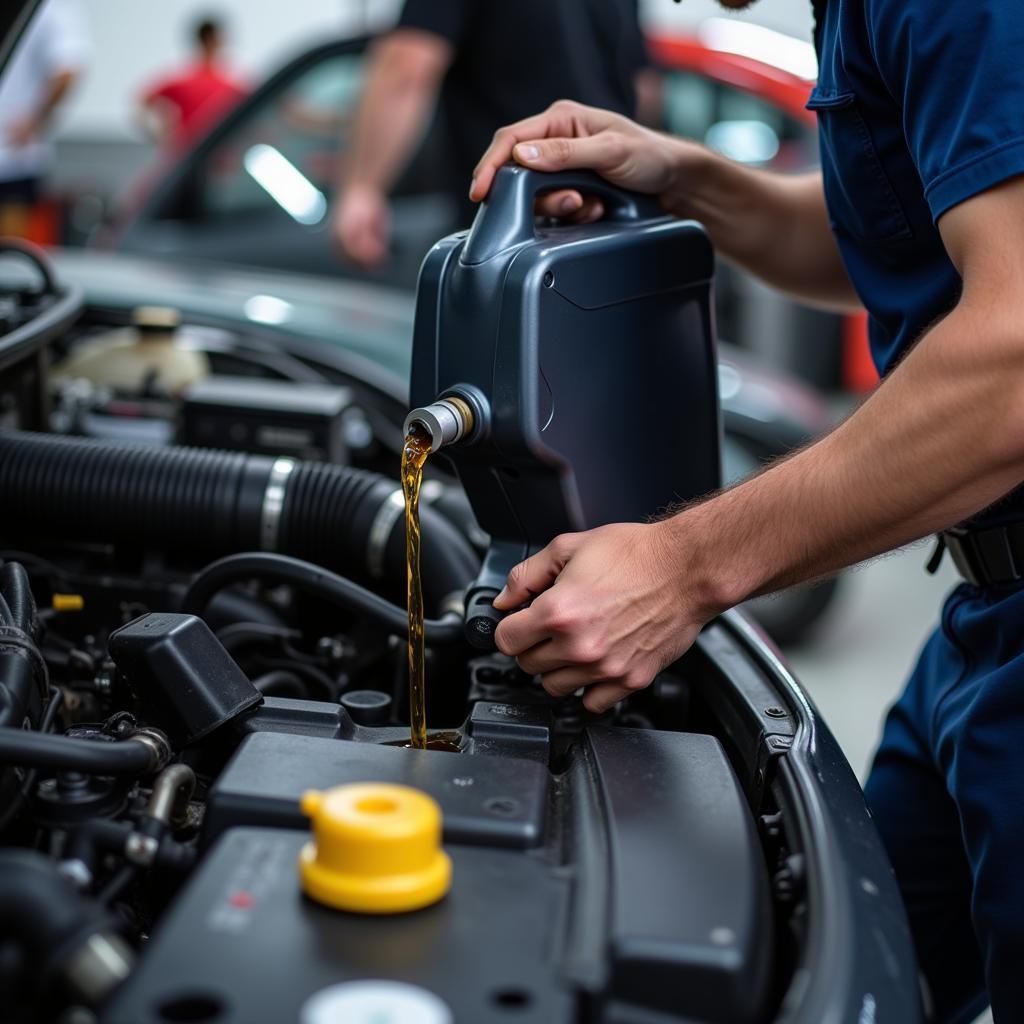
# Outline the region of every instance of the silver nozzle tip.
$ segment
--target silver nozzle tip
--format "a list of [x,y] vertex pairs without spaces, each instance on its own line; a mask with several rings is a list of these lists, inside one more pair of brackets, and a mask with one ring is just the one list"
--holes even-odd
[[457,442],[469,433],[473,427],[473,417],[472,410],[466,402],[458,398],[443,398],[429,405],[412,410],[405,420],[404,431],[407,436],[413,427],[417,426],[430,437],[430,451],[436,451],[442,447]]

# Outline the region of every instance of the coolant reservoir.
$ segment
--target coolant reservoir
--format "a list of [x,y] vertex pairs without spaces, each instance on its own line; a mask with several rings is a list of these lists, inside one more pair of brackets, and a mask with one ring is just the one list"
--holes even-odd
[[210,369],[207,355],[191,347],[187,332],[181,328],[181,314],[173,308],[147,306],[134,309],[132,326],[103,333],[79,346],[51,372],[56,380],[85,379],[95,385],[131,395],[153,391],[174,396],[208,376]]

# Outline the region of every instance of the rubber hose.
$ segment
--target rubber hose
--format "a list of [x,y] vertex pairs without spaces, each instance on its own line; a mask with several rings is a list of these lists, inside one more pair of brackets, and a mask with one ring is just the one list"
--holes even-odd
[[[36,677],[36,672],[43,674],[37,649],[32,646],[38,637],[39,621],[28,575],[21,563],[7,562],[0,566],[0,624],[22,631],[23,635],[18,643],[10,642],[5,646],[0,642],[0,727],[9,726],[20,727],[30,709],[33,692],[45,681]],[[37,713],[41,706],[41,701],[34,706]]]
[[[24,432],[0,432],[0,490],[5,500],[2,532],[4,541],[38,537],[143,545],[213,557],[248,550],[268,550],[304,558],[397,596],[404,592],[404,527],[398,483],[380,475],[347,467],[196,448],[142,446]],[[440,514],[427,507],[421,509],[424,590],[429,608],[437,608],[451,593],[462,591],[476,577],[480,561],[463,535]]]
[[39,625],[36,606],[28,573],[19,562],[7,562],[0,566],[0,590],[11,616],[10,624],[16,626],[34,639],[38,638]]
[[20,653],[13,651],[0,651],[0,728],[11,727],[20,728],[25,719],[35,686],[35,681],[32,664]]
[[253,680],[253,684],[262,694],[300,699],[308,699],[308,692],[301,680],[295,673],[285,669],[274,669]]
[[[183,612],[201,617],[210,601],[220,590],[234,583],[253,578],[271,579],[289,583],[348,609],[363,614],[396,633],[405,633],[408,627],[407,611],[354,582],[313,564],[283,555],[254,552],[225,557],[208,566],[194,578],[183,601]],[[439,645],[454,643],[463,638],[462,616],[453,612],[443,615],[439,620],[428,620],[424,623],[426,642]]]
[[154,753],[146,743],[130,739],[115,741],[95,741],[74,737],[46,734],[15,728],[0,728],[0,764],[14,765],[55,770],[71,770],[88,774],[142,776],[154,768]]

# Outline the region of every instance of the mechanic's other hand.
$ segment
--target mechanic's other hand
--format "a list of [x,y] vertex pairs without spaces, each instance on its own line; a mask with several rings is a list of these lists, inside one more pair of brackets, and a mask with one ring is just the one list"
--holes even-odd
[[18,148],[28,145],[37,139],[41,135],[40,127],[36,119],[32,117],[26,117],[12,123],[8,129],[8,143],[14,147]]
[[[524,166],[540,171],[587,169],[595,171],[612,183],[631,190],[662,196],[676,181],[680,148],[687,144],[642,127],[623,116],[562,99],[540,114],[500,129],[475,169],[469,195],[471,200],[480,201],[486,197],[498,168],[512,159]],[[602,217],[603,207],[599,200],[567,189],[544,195],[538,202],[536,210],[544,215],[579,221],[591,221]]]
[[507,586],[493,603],[501,611],[514,609],[533,599],[530,606],[505,618],[495,631],[498,650],[515,657],[523,671],[540,675],[545,689],[554,696],[567,696],[581,687],[588,687],[583,704],[591,711],[602,712],[633,692],[647,686],[661,670],[691,646],[700,629],[719,610],[701,606],[698,593],[689,593],[685,561],[664,522],[649,524],[613,524],[582,533],[559,536],[543,550],[515,567],[509,575]]
[[390,225],[390,215],[386,196],[376,188],[353,184],[344,189],[333,217],[332,232],[335,243],[342,254],[352,262],[365,269],[375,269],[387,261],[389,253]]

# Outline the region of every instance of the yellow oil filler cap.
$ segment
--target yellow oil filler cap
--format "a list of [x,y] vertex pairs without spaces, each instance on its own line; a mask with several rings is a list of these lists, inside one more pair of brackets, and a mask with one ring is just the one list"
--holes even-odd
[[339,786],[325,791],[307,791],[301,799],[301,809],[312,821],[313,839],[300,850],[299,865],[304,892],[313,899],[337,909],[374,914],[397,913],[419,909],[442,899],[451,885],[451,860],[441,847],[441,812],[437,803],[425,793],[409,787],[383,783],[362,783]]

